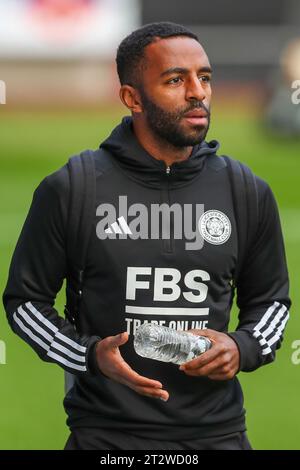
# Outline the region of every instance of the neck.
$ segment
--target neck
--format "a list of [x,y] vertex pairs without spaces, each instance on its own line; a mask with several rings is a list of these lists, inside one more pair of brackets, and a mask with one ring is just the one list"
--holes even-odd
[[136,137],[142,147],[152,156],[157,160],[161,160],[165,162],[166,166],[169,166],[176,162],[188,159],[192,151],[193,146],[178,148],[163,140],[158,137],[154,136],[152,132],[137,120],[133,119],[133,129]]

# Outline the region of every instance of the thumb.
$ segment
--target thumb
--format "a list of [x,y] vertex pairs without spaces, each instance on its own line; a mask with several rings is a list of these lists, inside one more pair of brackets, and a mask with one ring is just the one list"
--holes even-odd
[[207,336],[207,330],[195,329],[191,329],[186,331],[187,332],[194,335],[201,336]]
[[200,336],[204,336],[208,337],[212,336],[213,338],[214,334],[213,330],[209,329],[192,329],[187,331],[195,335]]
[[211,340],[209,341],[215,342],[216,338],[216,334],[215,334],[214,330],[208,329],[200,330],[202,329],[192,329],[194,330],[189,330],[187,331],[197,336],[202,336],[207,337]]
[[128,341],[128,333],[126,332],[122,332],[124,333],[119,334],[114,337],[114,339],[113,343],[115,347],[117,347],[124,344]]

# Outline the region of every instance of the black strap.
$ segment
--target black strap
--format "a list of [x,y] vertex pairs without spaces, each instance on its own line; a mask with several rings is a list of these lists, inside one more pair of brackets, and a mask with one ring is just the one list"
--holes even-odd
[[227,165],[229,177],[231,184],[233,204],[237,228],[238,244],[238,260],[234,276],[234,287],[236,286],[242,267],[246,261],[248,253],[257,232],[259,219],[258,196],[256,181],[255,177],[252,171],[245,165],[224,155],[223,158]]
[[67,240],[67,248],[68,270],[66,288],[66,299],[65,314],[69,321],[74,324],[81,298],[82,291],[83,275],[85,266],[87,249],[89,242],[93,223],[95,203],[95,173],[94,152],[90,150],[86,150],[79,155],[75,155],[69,159],[68,164],[70,183],[70,193],[68,219]]
[[112,165],[109,152],[102,149],[98,149],[95,151],[87,150],[78,155],[71,157],[68,162],[68,166],[70,182],[70,193],[68,213],[67,244],[67,248],[68,270],[66,284],[66,294],[65,317],[74,325],[78,316],[79,308],[82,295],[82,288],[84,280],[84,272],[86,264],[87,251],[94,222],[96,206],[96,169],[99,174],[108,170]]
[[[67,248],[68,269],[66,287],[66,303],[64,312],[67,319],[76,327],[82,294],[84,275],[88,245],[90,240],[95,215],[96,205],[96,169],[98,174],[108,169],[112,164],[108,152],[101,149],[95,151],[87,150],[78,155],[71,157],[68,162],[68,166],[70,182],[70,193],[68,213],[67,238]],[[74,384],[75,376],[69,372],[65,372],[65,393],[67,394]]]

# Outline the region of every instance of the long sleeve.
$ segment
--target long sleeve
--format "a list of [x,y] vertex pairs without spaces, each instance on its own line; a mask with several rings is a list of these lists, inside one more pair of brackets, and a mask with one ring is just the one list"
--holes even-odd
[[252,247],[249,251],[237,285],[237,303],[239,310],[239,323],[236,331],[228,334],[237,342],[240,353],[240,370],[245,372],[254,370],[263,365],[274,361],[276,350],[280,348],[283,338],[284,329],[289,317],[289,310],[291,303],[289,296],[289,283],[283,239],[277,206],[272,191],[265,182],[257,178],[259,193],[259,223],[257,235]]
[[95,343],[101,338],[94,336],[79,335],[69,321],[60,316],[54,306],[56,296],[62,286],[66,273],[65,231],[66,227],[69,187],[67,170],[65,167],[44,179],[35,191],[30,209],[18,240],[11,262],[7,284],[3,296],[3,301],[9,323],[13,331],[29,344],[36,352],[42,360],[55,363],[70,373],[77,375],[95,373],[95,369],[91,360]]

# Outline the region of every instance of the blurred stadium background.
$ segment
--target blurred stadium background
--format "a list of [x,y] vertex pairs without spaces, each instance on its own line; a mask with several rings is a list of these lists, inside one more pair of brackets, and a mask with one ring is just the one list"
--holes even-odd
[[[0,236],[1,258],[0,284],[2,293],[5,285],[10,258],[30,203],[33,191],[44,176],[62,166],[70,155],[86,148],[96,148],[126,111],[120,107],[114,58],[117,45],[125,35],[140,25],[154,21],[167,20],[182,23],[198,33],[214,68],[214,94],[211,129],[207,137],[221,141],[221,150],[248,164],[259,175],[269,182],[278,201],[284,233],[291,280],[292,311],[284,342],[275,363],[250,374],[239,374],[244,388],[250,438],[255,449],[299,449],[299,410],[300,366],[292,363],[293,343],[300,339],[299,294],[296,284],[299,277],[300,253],[300,210],[299,187],[300,155],[300,105],[291,101],[293,80],[300,80],[299,64],[300,4],[298,0],[253,0],[247,3],[236,0],[223,0],[175,2],[170,0],[6,0],[0,0],[0,115]],[[62,403],[64,386],[62,370],[55,366],[41,362],[24,342],[17,338],[8,327],[4,311],[1,306],[0,325],[0,449],[61,449],[68,435]],[[62,291],[57,300],[57,308],[62,312],[65,298]],[[236,323],[236,310],[233,315],[232,328]],[[6,83],[6,98],[3,92]]]

